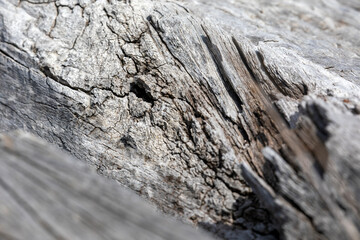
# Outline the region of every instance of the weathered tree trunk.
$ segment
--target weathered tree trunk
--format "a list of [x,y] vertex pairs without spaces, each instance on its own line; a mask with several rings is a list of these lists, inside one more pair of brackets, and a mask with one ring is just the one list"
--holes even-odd
[[289,239],[358,239],[360,226],[360,104],[360,14],[358,1],[338,0],[327,3],[308,1],[229,1],[202,0],[198,1],[82,1],[28,1],[0,0],[1,49],[0,98],[1,131],[23,128],[59,145],[80,159],[94,164],[100,173],[113,178],[156,204],[159,208],[184,220],[204,227],[227,239],[254,239],[283,237]]

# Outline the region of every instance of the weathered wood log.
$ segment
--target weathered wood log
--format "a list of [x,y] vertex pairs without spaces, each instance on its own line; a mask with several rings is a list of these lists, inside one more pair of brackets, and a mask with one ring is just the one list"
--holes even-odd
[[155,208],[128,190],[119,187],[115,182],[100,176],[86,164],[72,158],[58,149],[31,135],[23,132],[18,132],[0,136],[0,238],[4,240],[19,239],[135,239],[211,239],[210,236],[174,220],[156,213]]
[[359,5],[356,1],[342,0],[328,2],[298,1],[234,1],[228,0],[144,1],[30,1],[0,0],[1,45],[0,50],[0,130],[5,131],[22,128],[62,147],[80,159],[94,164],[100,173],[113,178],[155,203],[159,208],[188,222],[201,225],[227,239],[268,239],[282,237],[289,239],[337,239],[342,238],[357,239],[360,227],[359,206],[360,141],[358,137],[360,105],[360,46]]

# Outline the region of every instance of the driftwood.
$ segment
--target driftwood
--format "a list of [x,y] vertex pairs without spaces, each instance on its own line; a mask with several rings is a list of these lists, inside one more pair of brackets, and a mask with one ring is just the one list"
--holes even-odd
[[98,172],[114,179],[156,204],[162,211],[203,227],[226,239],[272,239],[281,237],[288,239],[358,239],[360,226],[360,141],[359,137],[360,89],[360,7],[358,2],[349,0],[319,1],[230,1],[201,0],[171,1],[67,1],[30,1],[0,0],[0,130],[4,132],[20,128],[33,133],[63,148],[79,159],[93,164]]
[[95,171],[85,164],[76,160],[52,146],[31,135],[21,132],[1,136],[0,159],[0,169],[1,173],[0,180],[0,238],[4,240],[23,239],[127,239],[211,239],[211,237],[179,222],[156,213],[154,208],[130,191],[119,187],[115,182],[100,176]]

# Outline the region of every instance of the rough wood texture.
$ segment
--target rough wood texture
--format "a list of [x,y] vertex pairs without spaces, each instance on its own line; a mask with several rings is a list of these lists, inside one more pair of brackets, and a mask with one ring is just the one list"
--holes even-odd
[[30,1],[0,0],[1,51],[0,100],[1,131],[23,128],[59,145],[80,159],[94,164],[102,174],[109,176],[154,202],[162,210],[195,224],[199,224],[227,239],[318,238],[337,239],[341,238],[357,239],[359,227],[359,206],[360,142],[357,135],[360,109],[360,49],[359,2],[350,0],[318,1],[232,1],[228,0],[140,1]]
[[25,239],[123,239],[210,239],[210,236],[174,220],[158,214],[153,207],[128,190],[119,187],[115,182],[100,176],[95,171],[85,164],[76,160],[52,146],[29,134],[22,132],[18,132],[0,136],[0,238],[4,240]]

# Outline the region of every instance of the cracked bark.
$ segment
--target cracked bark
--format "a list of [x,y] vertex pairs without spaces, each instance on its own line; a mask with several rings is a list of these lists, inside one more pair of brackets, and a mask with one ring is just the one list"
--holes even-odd
[[[79,159],[93,164],[101,174],[113,178],[156,204],[160,209],[185,221],[202,226],[226,239],[269,239],[281,237],[288,239],[336,239],[340,238],[357,239],[359,227],[359,142],[357,133],[359,128],[359,43],[358,8],[350,1],[337,1],[315,4],[305,0],[298,3],[268,3],[260,0],[245,4],[241,1],[176,1],[170,2],[64,1],[46,2],[23,1],[16,3],[10,0],[1,2],[0,17],[1,35],[0,128],[2,132],[22,128],[64,148]],[[327,19],[320,19],[316,11]]]

